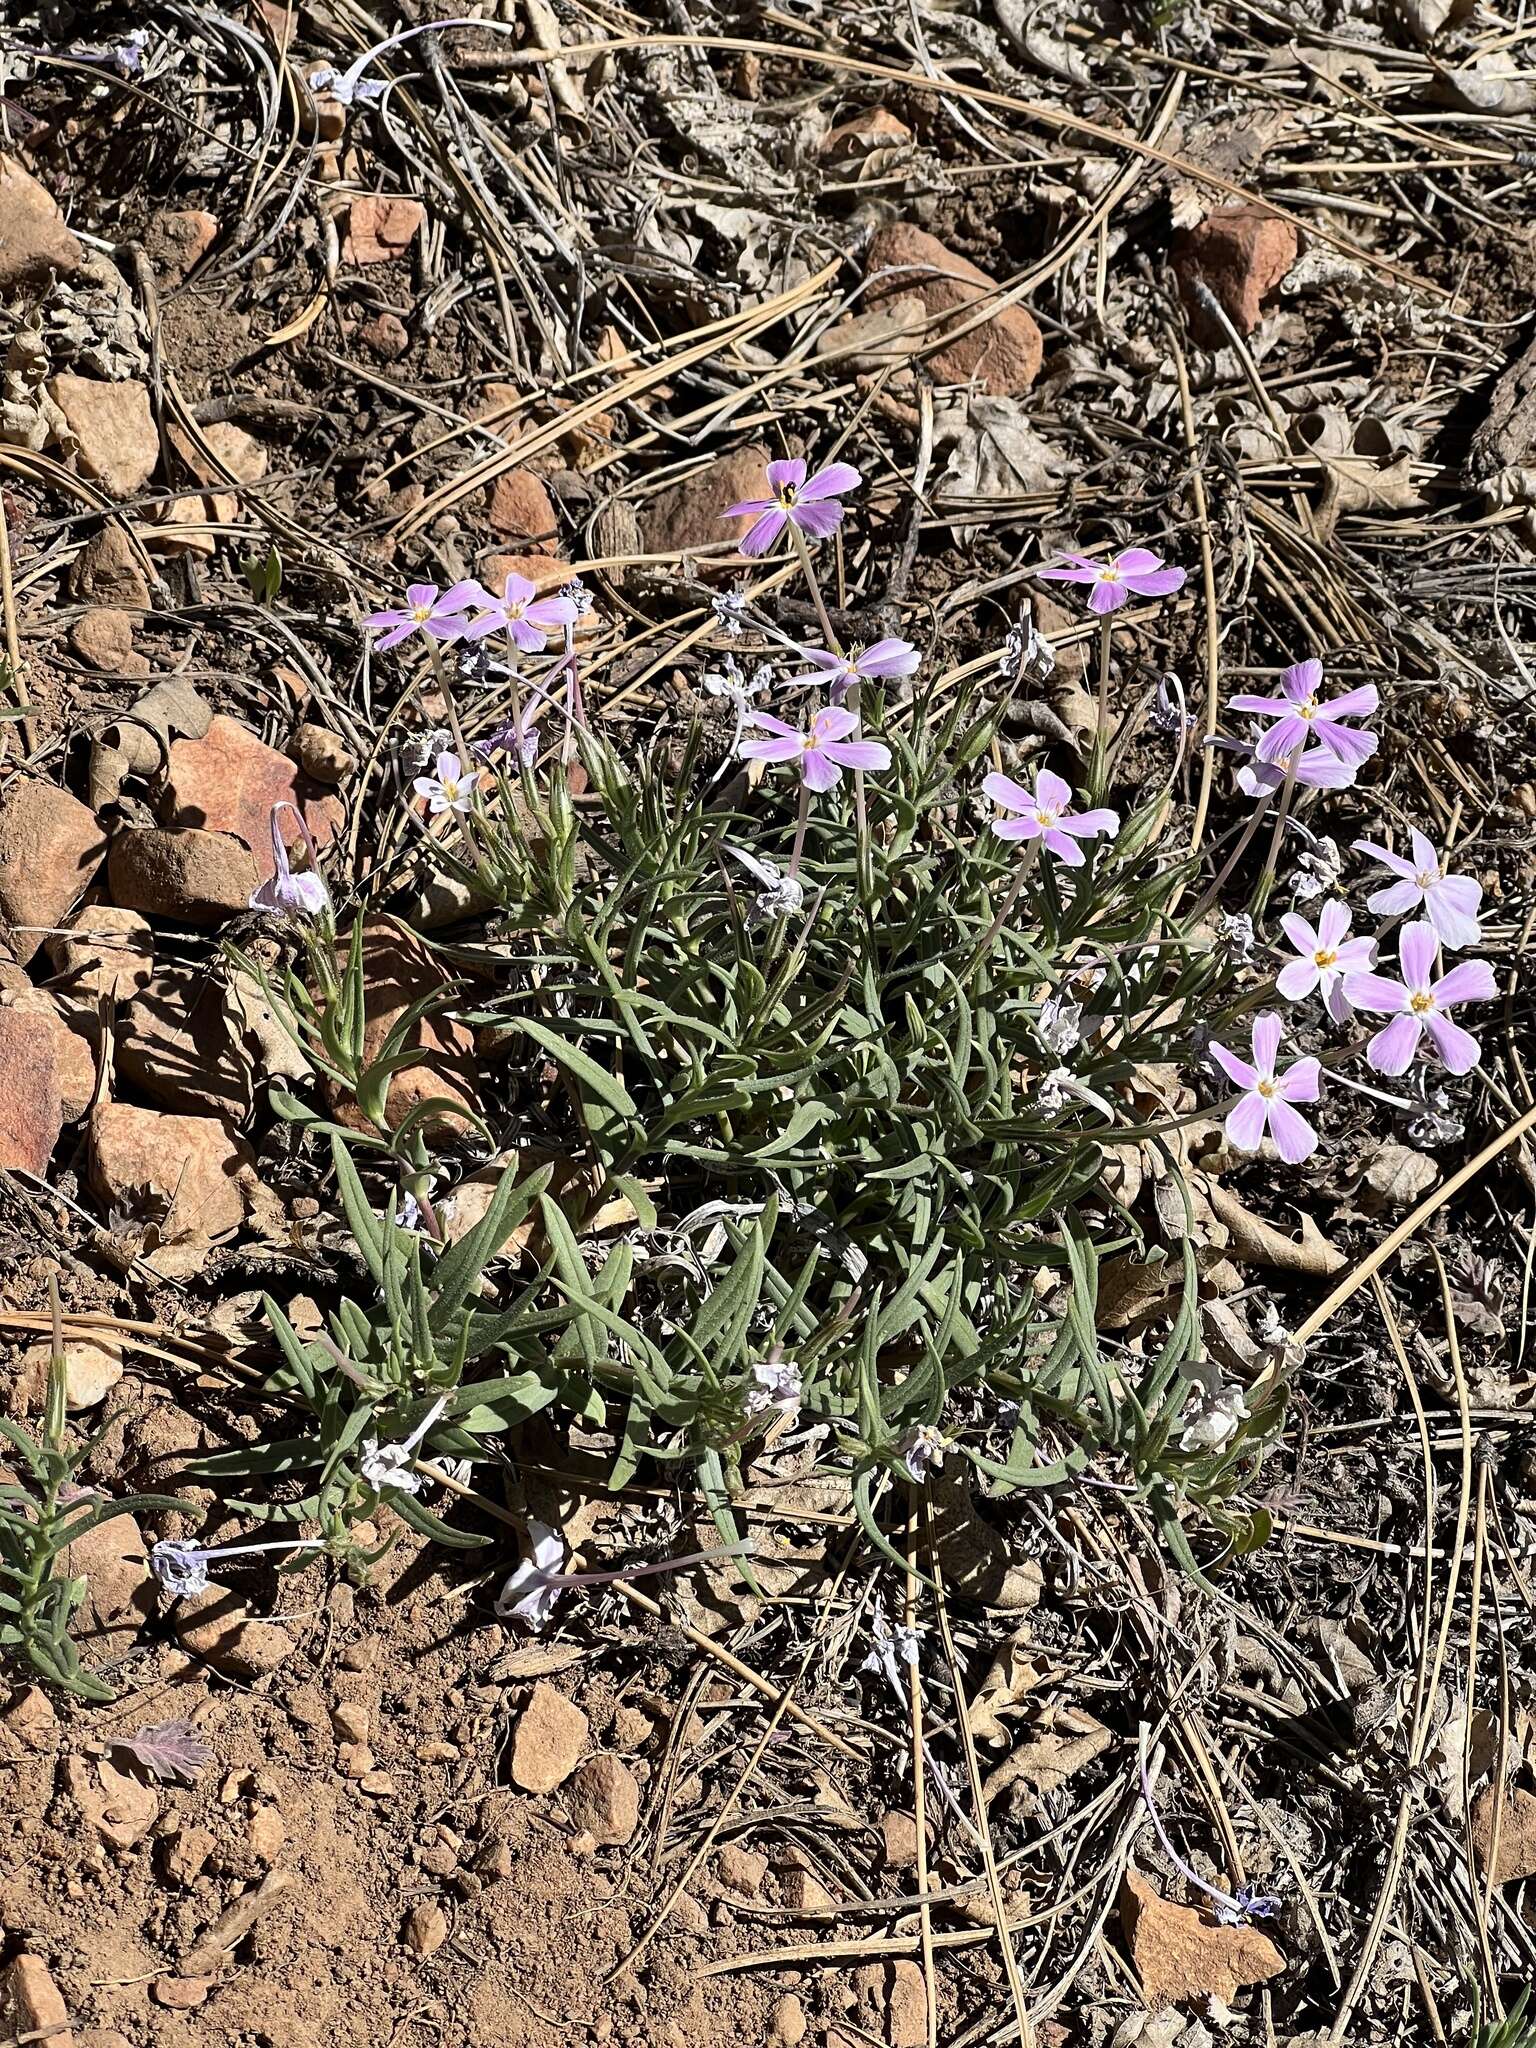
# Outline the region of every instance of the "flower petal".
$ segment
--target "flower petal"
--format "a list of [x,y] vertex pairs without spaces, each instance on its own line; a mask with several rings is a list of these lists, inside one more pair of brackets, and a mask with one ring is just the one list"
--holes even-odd
[[1417,871],[1414,862],[1372,842],[1362,840],[1353,843],[1353,850],[1385,866],[1396,874],[1411,879]]
[[1423,899],[1422,893],[1413,881],[1400,881],[1373,893],[1367,900],[1367,908],[1379,915],[1386,916],[1410,914],[1420,909]]
[[1227,1115],[1224,1128],[1230,1141],[1241,1150],[1256,1151],[1262,1142],[1266,1120],[1266,1106],[1264,1100],[1256,1093],[1251,1092],[1244,1095]]
[[1170,566],[1147,572],[1123,572],[1124,583],[1137,595],[1146,598],[1162,597],[1174,594],[1182,588],[1186,580],[1186,570]]
[[1272,1075],[1284,1030],[1284,1021],[1278,1012],[1264,1012],[1254,1018],[1252,1030],[1252,1043],[1254,1064],[1260,1075]]
[[740,742],[738,752],[739,758],[775,763],[798,760],[805,751],[802,735],[791,732],[787,737],[776,737],[757,740],[749,739]]
[[[1368,1064],[1380,1074],[1396,1077],[1406,1072],[1415,1057],[1422,1033],[1420,1019],[1409,1011],[1393,1018],[1387,1026],[1370,1040],[1366,1054]],[[1354,988],[1353,981],[1349,986],[1353,998]]]
[[1085,865],[1086,857],[1079,844],[1058,827],[1048,827],[1043,829],[1043,841],[1046,848],[1066,866],[1075,868]]
[[808,502],[802,499],[793,509],[789,516],[802,533],[817,539],[829,537],[841,523],[845,509],[840,501],[833,499],[817,502]]
[[1303,747],[1311,736],[1311,726],[1298,715],[1290,714],[1281,718],[1263,735],[1255,751],[1259,759],[1266,762],[1279,764]]
[[1034,794],[1009,776],[998,771],[992,771],[984,778],[981,786],[984,794],[993,801],[1011,809],[1032,812],[1036,806]]
[[1425,895],[1425,910],[1445,946],[1453,951],[1481,943],[1481,924],[1477,914],[1482,893],[1481,886],[1472,877],[1447,875],[1432,885]]
[[1292,912],[1281,916],[1279,921],[1283,932],[1297,953],[1310,957],[1321,945],[1320,933],[1300,914]]
[[1277,1078],[1276,1085],[1279,1097],[1290,1102],[1315,1102],[1320,1098],[1320,1062],[1314,1057],[1308,1056],[1295,1061]]
[[1410,999],[1409,992],[1401,982],[1373,972],[1351,972],[1345,978],[1346,991],[1350,1002],[1354,1007],[1371,1014],[1393,1015],[1408,1010]]
[[1481,960],[1468,960],[1460,963],[1433,983],[1432,993],[1436,1004],[1443,1009],[1471,1001],[1487,1001],[1495,999],[1497,990],[1491,965]]
[[767,480],[771,489],[776,493],[787,485],[797,489],[806,481],[807,463],[801,458],[781,458],[769,462],[766,467]]
[[761,514],[738,542],[738,549],[744,555],[755,557],[763,554],[770,548],[784,530],[789,515],[775,504]]
[[807,480],[798,494],[800,502],[824,500],[841,495],[858,487],[862,482],[862,474],[855,466],[844,462],[834,462],[821,468]]
[[1120,608],[1127,603],[1131,592],[1124,582],[1111,582],[1101,579],[1095,581],[1088,599],[1089,610],[1098,616],[1104,616]]
[[1291,716],[1293,707],[1286,698],[1267,697],[1245,693],[1234,696],[1227,700],[1230,709],[1250,714],[1277,718]]
[[1058,821],[1060,829],[1078,838],[1093,838],[1106,835],[1112,837],[1119,833],[1120,821],[1119,814],[1112,809],[1100,808],[1083,813],[1063,816]]
[[1119,552],[1114,559],[1113,567],[1121,574],[1141,574],[1158,570],[1163,564],[1163,557],[1158,553],[1142,547],[1130,547]]
[[1375,684],[1367,684],[1345,692],[1329,700],[1321,709],[1321,716],[1331,721],[1349,718],[1364,718],[1373,715],[1379,708],[1379,692]]
[[1319,717],[1313,724],[1318,743],[1325,746],[1340,759],[1349,762],[1356,767],[1361,765],[1377,751],[1379,744],[1377,735],[1335,723],[1325,717]]
[[867,740],[834,740],[826,744],[824,750],[830,758],[846,768],[878,772],[889,768],[891,764],[891,752],[883,743]]
[[848,738],[858,727],[859,715],[846,707],[834,706],[819,711],[813,716],[812,725],[818,744],[827,741],[840,741]]
[[1038,837],[1042,830],[1037,818],[1031,816],[994,819],[990,828],[995,836],[1005,840],[1028,840]]
[[721,517],[727,518],[747,516],[755,518],[770,509],[774,509],[775,501],[767,498],[758,498],[739,502],[727,508]]
[[1282,677],[1282,688],[1286,697],[1293,703],[1300,703],[1320,689],[1323,681],[1323,665],[1320,659],[1310,658],[1287,668]]
[[1258,1076],[1254,1066],[1218,1042],[1213,1041],[1208,1050],[1228,1077],[1238,1087],[1251,1090],[1256,1087]]
[[818,794],[830,791],[840,779],[841,771],[835,760],[827,753],[814,749],[807,749],[804,755],[802,766],[804,781],[808,787]]
[[1455,1076],[1470,1072],[1477,1064],[1480,1057],[1480,1041],[1444,1014],[1430,1013],[1425,1020],[1425,1026],[1445,1067]]
[[1438,941],[1432,925],[1426,921],[1417,921],[1404,927],[1399,937],[1399,957],[1404,983],[1411,991],[1428,988],[1438,952]]
[[874,643],[858,657],[857,668],[860,675],[876,677],[904,676],[915,672],[921,661],[921,655],[915,646],[901,638],[887,638]]
[[1070,805],[1073,794],[1071,787],[1061,776],[1048,769],[1041,769],[1037,776],[1033,801],[1035,807],[1044,810],[1065,811]]
[[1277,977],[1276,986],[1278,994],[1288,1002],[1302,1001],[1314,991],[1322,975],[1314,960],[1307,957],[1294,960],[1282,969]]
[[1315,1150],[1318,1141],[1316,1131],[1283,1099],[1277,1097],[1270,1100],[1268,1106],[1270,1131],[1282,1161],[1289,1165],[1299,1164]]

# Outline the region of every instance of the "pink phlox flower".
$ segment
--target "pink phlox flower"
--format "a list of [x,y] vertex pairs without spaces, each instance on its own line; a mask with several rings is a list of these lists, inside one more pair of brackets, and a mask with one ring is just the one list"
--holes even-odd
[[424,582],[406,587],[406,605],[366,614],[363,624],[382,633],[377,644],[380,650],[390,649],[419,631],[439,641],[452,641],[464,636],[469,623],[465,615],[472,605],[487,602],[487,595],[476,580],[467,578],[440,592],[436,585]]
[[850,737],[858,729],[858,715],[844,707],[831,706],[816,710],[803,731],[763,711],[750,714],[744,722],[765,732],[770,737],[743,740],[738,750],[742,758],[776,763],[797,762],[807,786],[816,793],[826,793],[837,784],[844,769],[883,770],[891,765],[891,753],[882,743]]
[[[325,883],[318,870],[318,854],[312,834],[300,810],[286,799],[272,806],[270,823],[274,871],[249,897],[250,908],[271,913],[319,917],[330,908],[330,897]],[[292,810],[304,840],[310,862],[309,871],[294,872],[280,828],[279,813],[284,810]]]
[[771,461],[767,466],[766,474],[771,496],[739,502],[728,508],[724,517],[749,517],[754,521],[738,544],[742,554],[755,557],[766,552],[790,523],[809,538],[828,538],[841,522],[845,508],[838,500],[862,482],[861,472],[848,463],[833,462],[807,478],[807,464],[799,458]]
[[1411,860],[1366,840],[1355,842],[1354,850],[1385,866],[1401,879],[1369,897],[1367,906],[1374,912],[1386,916],[1423,912],[1446,949],[1458,950],[1481,943],[1482,933],[1478,913],[1483,889],[1472,877],[1446,873],[1433,843],[1416,828],[1409,832],[1413,855]]
[[1492,1000],[1497,993],[1492,968],[1482,960],[1463,961],[1445,974],[1432,979],[1440,945],[1434,927],[1426,920],[1404,926],[1399,939],[1400,981],[1374,973],[1351,975],[1347,983],[1347,997],[1358,1010],[1391,1016],[1391,1021],[1370,1040],[1365,1057],[1376,1072],[1393,1077],[1405,1073],[1416,1057],[1426,1032],[1447,1071],[1460,1076],[1475,1067],[1480,1055],[1479,1041],[1450,1018],[1450,1009],[1465,1002]]
[[981,786],[986,797],[1021,816],[992,820],[993,834],[1005,840],[1043,839],[1044,846],[1067,866],[1083,866],[1086,857],[1078,841],[1103,836],[1112,838],[1119,832],[1119,813],[1105,807],[1074,814],[1070,808],[1073,792],[1065,780],[1046,768],[1038,773],[1033,793],[1008,775],[995,771],[986,775]]
[[543,650],[550,635],[575,623],[580,614],[576,602],[563,594],[538,597],[536,584],[518,573],[508,573],[501,597],[481,591],[479,601],[487,608],[467,626],[466,637],[475,641],[495,632],[505,631],[519,649],[529,653]]
[[1176,593],[1187,579],[1185,570],[1164,565],[1161,555],[1142,547],[1122,550],[1107,563],[1079,553],[1066,553],[1064,566],[1045,568],[1037,572],[1045,580],[1091,585],[1087,606],[1100,617],[1119,609],[1133,594],[1142,597],[1161,597]]
[[471,810],[475,789],[481,779],[481,771],[475,770],[466,773],[458,755],[450,750],[437,756],[435,776],[417,776],[412,784],[416,794],[426,799],[430,813],[434,815],[451,810],[462,814]]
[[1252,1062],[1246,1061],[1214,1041],[1209,1050],[1230,1079],[1243,1093],[1225,1119],[1225,1132],[1235,1147],[1247,1151],[1258,1150],[1267,1128],[1284,1163],[1297,1165],[1317,1147],[1317,1133],[1292,1106],[1296,1102],[1316,1102],[1320,1092],[1320,1067],[1317,1058],[1307,1057],[1295,1061],[1282,1073],[1275,1072],[1283,1031],[1280,1014],[1269,1012],[1255,1017],[1252,1030]]
[[1257,753],[1237,772],[1236,781],[1243,793],[1254,799],[1275,794],[1283,788],[1288,774],[1294,769],[1294,782],[1297,787],[1334,790],[1350,787],[1356,781],[1357,767],[1320,745],[1302,749],[1291,757],[1273,762],[1262,759]]
[[1239,694],[1230,699],[1231,709],[1275,720],[1255,749],[1260,762],[1280,762],[1314,739],[1340,760],[1358,769],[1378,748],[1377,736],[1343,725],[1342,720],[1368,717],[1378,709],[1380,695],[1374,685],[1364,685],[1325,702],[1317,696],[1323,681],[1323,662],[1314,658],[1294,665],[1283,673],[1281,698]]
[[1366,937],[1350,939],[1351,913],[1347,905],[1335,898],[1322,905],[1316,927],[1294,911],[1280,918],[1281,926],[1298,957],[1284,965],[1277,978],[1277,992],[1289,1002],[1298,1002],[1320,989],[1328,1014],[1342,1024],[1353,1014],[1345,984],[1348,975],[1370,970],[1375,962],[1375,943]]
[[867,680],[882,680],[912,675],[920,665],[921,657],[915,645],[895,636],[880,639],[866,648],[856,648],[845,654],[834,654],[828,650],[801,646],[795,651],[814,666],[812,670],[786,679],[792,683],[820,683],[828,688],[834,702],[839,701],[852,686]]

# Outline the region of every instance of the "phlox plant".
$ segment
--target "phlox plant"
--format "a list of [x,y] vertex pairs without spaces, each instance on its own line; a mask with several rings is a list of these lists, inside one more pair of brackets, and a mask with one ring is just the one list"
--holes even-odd
[[71,1546],[114,1517],[180,1506],[172,1497],[148,1495],[112,1499],[77,1482],[93,1446],[90,1438],[71,1445],[66,1424],[66,1391],[62,1349],[56,1346],[50,1365],[40,1434],[0,1414],[0,1439],[10,1471],[0,1470],[0,1650],[19,1658],[36,1677],[88,1701],[105,1702],[115,1697],[111,1686],[84,1669],[69,1630],[87,1591],[87,1579],[71,1569]]
[[[927,1432],[998,1494],[1062,1482],[1105,1453],[1152,1499],[1178,1544],[1177,1503],[1191,1496],[1215,1514],[1278,1411],[1262,1402],[1219,1443],[1183,1446],[1179,1425],[1201,1350],[1192,1252],[1186,1251],[1164,1340],[1148,1360],[1107,1356],[1096,1328],[1097,1276],[1104,1257],[1145,1250],[1139,1225],[1101,1193],[1105,1145],[1148,1139],[1131,1105],[1139,1067],[1197,1064],[1197,1021],[1221,1014],[1235,992],[1232,957],[1177,906],[1192,869],[1164,848],[1169,788],[1124,820],[1047,774],[1031,793],[994,769],[1008,724],[1008,691],[975,676],[946,691],[898,673],[899,698],[866,673],[835,713],[788,694],[774,713],[746,719],[735,781],[722,786],[695,730],[677,761],[620,749],[583,726],[574,735],[586,788],[520,757],[497,766],[457,836],[434,842],[438,860],[496,906],[475,985],[501,984],[470,1020],[522,1040],[506,1112],[541,1125],[541,1144],[584,1165],[593,1203],[627,1200],[636,1220],[625,1241],[597,1246],[547,1192],[539,1204],[593,1421],[612,1430],[617,1484],[647,1459],[691,1464],[729,1542],[742,1469],[777,1410],[760,1400],[762,1360],[791,1359],[800,1420],[824,1425],[871,1540],[884,1548],[875,1503],[881,1485],[911,1475],[914,1433]],[[1029,807],[1028,836],[991,810],[991,790]],[[1060,1013],[1067,1001],[1081,1010],[1065,1088]],[[959,1410],[1008,1423],[954,1430]]]

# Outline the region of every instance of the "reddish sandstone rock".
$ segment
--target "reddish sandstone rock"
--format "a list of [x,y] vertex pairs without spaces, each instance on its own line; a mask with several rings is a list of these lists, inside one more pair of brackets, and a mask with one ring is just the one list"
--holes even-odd
[[210,1240],[237,1229],[244,1216],[244,1204],[237,1176],[253,1160],[249,1148],[214,1118],[165,1114],[126,1104],[103,1102],[92,1111],[89,1127],[92,1183],[98,1196],[109,1205],[132,1208],[146,1189],[170,1205],[159,1228],[164,1241]]
[[646,552],[661,554],[684,553],[738,539],[747,529],[747,522],[725,518],[729,505],[767,494],[766,466],[772,458],[767,448],[751,444],[707,464],[656,495],[641,511],[640,522]]
[[1259,323],[1263,301],[1298,260],[1298,236],[1292,224],[1252,204],[1217,209],[1198,225],[1178,235],[1171,251],[1174,270],[1197,337],[1214,346],[1226,338],[1222,327],[1201,304],[1197,287],[1203,284],[1214,295],[1239,333],[1249,335]]
[[341,253],[343,262],[359,265],[368,265],[389,261],[403,255],[425,221],[426,213],[421,201],[398,195],[366,194],[354,198],[347,212],[347,227]]
[[639,1820],[639,1787],[629,1768],[617,1758],[606,1754],[594,1757],[580,1767],[569,1782],[565,1803],[577,1828],[590,1834],[600,1846],[622,1846],[632,1838]]
[[0,156],[0,296],[8,296],[24,288],[45,286],[54,272],[65,277],[78,269],[84,260],[81,245],[65,224],[59,207],[43,186],[12,160]]
[[152,217],[145,231],[144,246],[153,268],[163,281],[178,285],[212,245],[220,227],[216,216],[203,210],[163,211]]
[[92,812],[65,791],[47,783],[16,778],[0,800],[0,921],[10,927],[10,945],[16,959],[24,966],[47,936],[44,928],[57,925],[84,890],[106,849],[106,839]]
[[[895,223],[876,232],[866,259],[866,275],[873,280],[863,303],[870,309],[896,297],[917,297],[927,317],[950,315],[945,328],[965,325],[964,312],[996,293],[994,281],[970,261],[954,253],[935,237],[907,224]],[[1030,314],[1018,305],[1005,306],[962,335],[931,350],[925,358],[933,377],[941,383],[974,383],[995,396],[1021,395],[1030,389],[1039,373],[1043,350],[1041,332]],[[879,272],[891,270],[891,277],[881,280]]]
[[109,607],[97,607],[85,613],[69,630],[72,648],[88,666],[102,673],[127,677],[147,675],[151,667],[150,661],[133,647],[132,619],[126,611]]
[[543,482],[529,470],[519,468],[500,476],[490,488],[487,510],[488,522],[496,533],[526,540],[541,553],[555,550],[557,521],[554,505]]
[[116,521],[109,521],[82,549],[70,573],[71,594],[80,601],[141,611],[149,609],[151,593],[141,560],[127,534]]
[[524,1790],[539,1794],[551,1792],[566,1781],[576,1769],[589,1736],[588,1716],[545,1680],[537,1681],[514,1731],[510,1765],[513,1782]]
[[1272,1941],[1255,1927],[1212,1925],[1195,1910],[1163,1899],[1141,1873],[1127,1868],[1119,1895],[1121,1920],[1147,2005],[1153,2009],[1213,1997],[1228,2005],[1242,1986],[1266,1981],[1283,1971],[1286,1960]]
[[497,553],[488,557],[479,575],[484,587],[495,595],[503,594],[507,577],[514,573],[533,583],[539,596],[557,590],[572,579],[573,572],[570,563],[555,554],[527,554]]
[[[275,872],[269,827],[273,807],[282,800],[300,806],[318,845],[326,845],[344,819],[342,802],[311,785],[291,758],[266,745],[236,719],[216,714],[202,738],[176,740],[170,750],[164,809],[167,823],[234,835],[252,850],[263,881]],[[285,842],[296,847],[303,842],[290,812],[280,818]]]
[[148,387],[135,379],[110,382],[61,372],[49,381],[49,392],[60,408],[77,445],[77,459],[83,473],[100,481],[107,493],[120,498],[136,493],[150,480],[160,456],[159,439],[152,412]]
[[64,1122],[55,1035],[47,1019],[12,1006],[0,1007],[0,1168],[23,1170],[37,1177],[43,1177]]
[[269,846],[267,862],[259,866],[255,855],[235,836],[192,828],[120,830],[112,837],[107,872],[114,901],[121,907],[200,926],[218,925],[248,909],[252,893],[271,866]]

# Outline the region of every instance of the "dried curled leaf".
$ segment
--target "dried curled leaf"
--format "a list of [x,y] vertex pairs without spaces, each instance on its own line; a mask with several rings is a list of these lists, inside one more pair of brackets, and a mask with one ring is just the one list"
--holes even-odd
[[150,777],[162,769],[168,760],[173,738],[202,738],[212,722],[212,711],[190,681],[175,677],[155,684],[125,713],[99,732],[93,745],[88,774],[88,799],[98,814],[119,797],[124,783],[131,777]]

